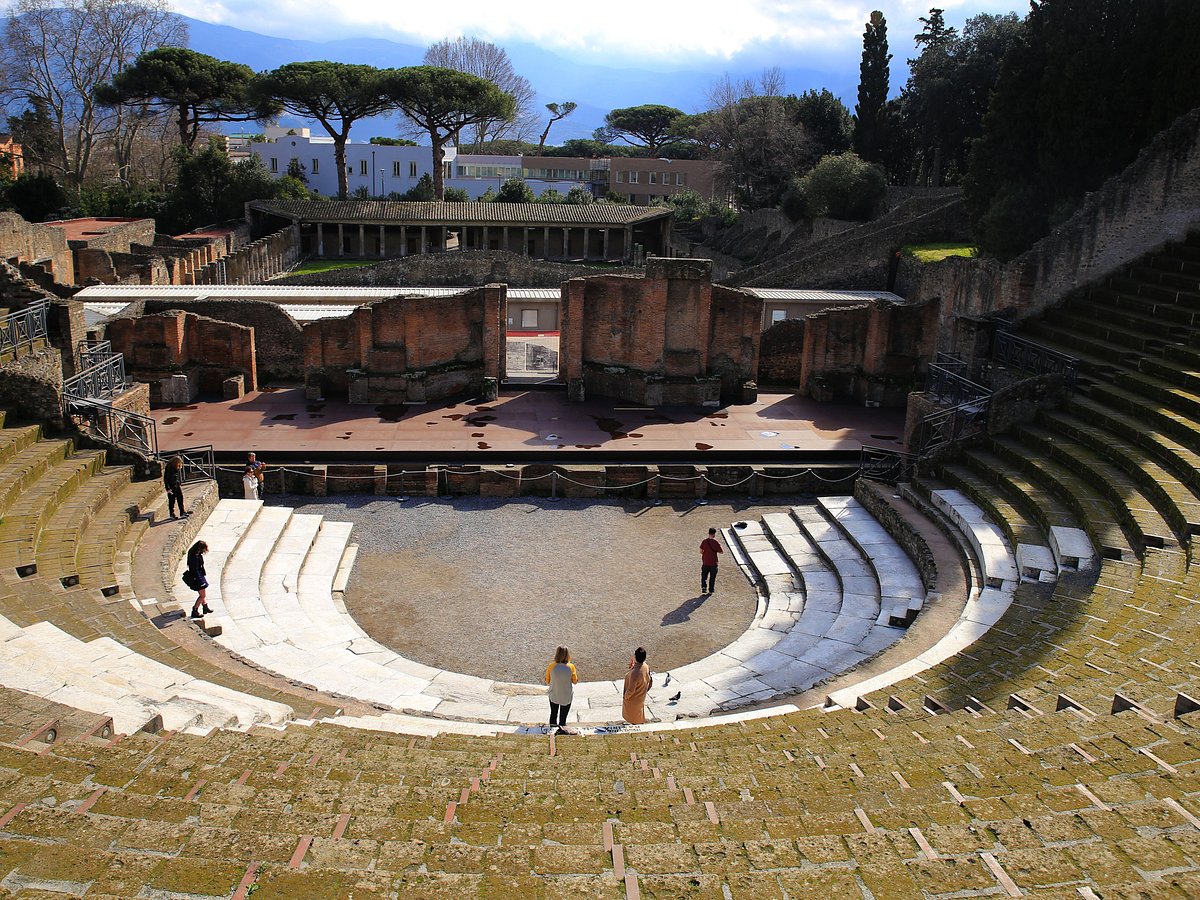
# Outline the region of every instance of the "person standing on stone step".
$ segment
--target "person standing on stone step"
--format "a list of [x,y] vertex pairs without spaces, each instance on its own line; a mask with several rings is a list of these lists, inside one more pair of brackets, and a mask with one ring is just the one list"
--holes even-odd
[[654,681],[647,662],[647,651],[642,647],[638,647],[629,663],[629,670],[625,677],[623,691],[623,717],[629,724],[642,724],[646,722],[645,699]]
[[245,468],[242,480],[245,500],[259,500],[259,479],[253,466],[249,465]]
[[187,556],[187,570],[183,577],[184,583],[190,588],[198,593],[192,609],[191,618],[198,619],[204,615],[213,613],[206,601],[206,590],[209,585],[207,580],[203,556],[209,550],[206,541],[198,540],[189,550]]
[[708,528],[708,536],[700,543],[700,549],[702,562],[701,577],[701,593],[712,594],[715,590],[715,581],[718,570],[718,555],[723,553],[723,549],[716,537],[717,532],[715,528]]
[[556,727],[559,734],[566,733],[566,719],[573,701],[573,686],[578,680],[577,669],[571,661],[569,650],[561,646],[557,648],[554,660],[548,666],[545,673],[545,683],[550,686],[548,691],[550,709],[549,726]]
[[266,463],[258,460],[254,451],[248,452],[247,463],[247,469],[252,470],[254,475],[258,482],[256,495],[254,499],[257,499],[265,493],[264,487]]
[[177,518],[176,509],[178,507],[178,515],[187,517],[188,513],[185,508],[182,486],[184,469],[184,459],[177,454],[169,460],[164,468],[164,483],[168,498],[169,512],[172,519]]

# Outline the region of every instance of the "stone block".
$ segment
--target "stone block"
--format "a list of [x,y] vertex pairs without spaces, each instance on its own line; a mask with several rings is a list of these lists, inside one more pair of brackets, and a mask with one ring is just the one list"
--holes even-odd
[[161,402],[166,405],[184,405],[193,402],[199,394],[199,383],[195,373],[181,374],[183,373],[168,376],[159,380],[160,396]]
[[245,394],[245,379],[243,375],[240,374],[227,378],[222,381],[222,395],[225,400],[238,399],[242,398]]

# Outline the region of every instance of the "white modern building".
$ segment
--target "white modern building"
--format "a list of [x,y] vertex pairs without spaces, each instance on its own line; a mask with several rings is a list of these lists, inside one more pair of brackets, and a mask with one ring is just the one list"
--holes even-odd
[[[346,147],[347,184],[350,195],[364,188],[370,197],[385,197],[393,193],[402,194],[414,188],[423,175],[432,173],[432,151],[430,147],[348,143]],[[574,186],[588,187],[588,173],[577,168],[536,171],[541,177],[530,178],[520,156],[483,156],[459,155],[456,147],[447,145],[443,162],[445,186],[465,189],[470,199],[477,199],[491,188],[494,192],[510,177],[524,178],[536,196],[552,187],[565,195]],[[302,166],[309,188],[327,197],[337,197],[338,185],[333,139],[306,133],[279,133],[283,129],[269,128],[266,141],[239,141],[236,151],[259,156],[267,170],[275,177],[286,175],[293,158]]]

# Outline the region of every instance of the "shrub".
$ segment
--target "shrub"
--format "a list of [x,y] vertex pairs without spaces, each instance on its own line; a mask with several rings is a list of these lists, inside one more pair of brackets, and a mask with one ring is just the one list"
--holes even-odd
[[802,177],[793,178],[781,202],[781,208],[793,220],[827,217],[862,221],[872,217],[886,194],[887,186],[886,174],[881,167],[864,161],[853,153],[825,156],[815,167]]

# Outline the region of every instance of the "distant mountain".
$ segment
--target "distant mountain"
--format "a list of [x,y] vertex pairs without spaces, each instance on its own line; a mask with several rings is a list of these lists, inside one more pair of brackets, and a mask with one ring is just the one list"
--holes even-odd
[[[554,125],[550,142],[589,137],[610,109],[649,103],[661,103],[694,113],[704,108],[706,91],[720,73],[698,69],[637,69],[581,63],[531,44],[506,42],[504,46],[517,71],[532,83],[542,102],[573,100],[580,105],[574,115]],[[322,42],[274,37],[188,18],[191,48],[216,57],[246,64],[257,70],[270,69],[289,62],[325,59],[385,67],[419,65],[425,48],[384,39],[356,38]],[[767,65],[778,65],[783,69],[788,92],[798,93],[811,88],[828,88],[852,109],[858,81],[858,56],[845,59],[845,67],[829,71],[791,66],[786,58],[773,59],[759,50],[755,57],[731,60],[727,69],[732,78],[754,77]],[[383,116],[356,125],[352,138],[363,142],[370,136],[396,134],[396,123]],[[284,118],[283,124],[293,126],[307,123]]]

